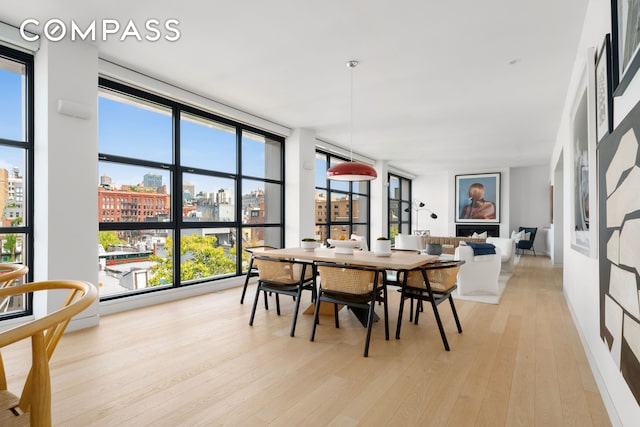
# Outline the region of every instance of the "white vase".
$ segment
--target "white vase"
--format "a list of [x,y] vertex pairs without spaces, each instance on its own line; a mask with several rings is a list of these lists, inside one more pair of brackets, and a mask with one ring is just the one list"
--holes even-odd
[[373,251],[375,255],[380,256],[389,256],[391,253],[391,241],[389,240],[375,240],[373,243]]

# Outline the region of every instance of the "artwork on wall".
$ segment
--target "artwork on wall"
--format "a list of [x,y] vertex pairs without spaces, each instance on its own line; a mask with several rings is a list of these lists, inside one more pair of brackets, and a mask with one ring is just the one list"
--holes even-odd
[[640,402],[640,256],[640,191],[640,107],[639,103],[614,131],[598,145],[599,221],[599,237],[600,255],[599,259],[600,283],[600,334],[622,375],[638,403]]
[[596,93],[596,52],[594,47],[587,50],[586,64],[571,112],[571,156],[573,169],[572,178],[573,193],[571,207],[571,248],[590,257],[597,257],[596,228],[597,201],[591,196],[596,194],[596,113],[597,106]]
[[638,53],[640,46],[640,26],[637,24],[640,20],[640,0],[611,0],[612,34],[612,69],[614,92],[615,96],[622,95],[640,66],[640,56]]
[[595,68],[596,110],[596,123],[597,141],[599,142],[613,130],[613,101],[611,77],[611,55],[610,36],[608,33],[597,55]]
[[487,222],[500,223],[500,173],[483,173],[485,174],[461,175],[456,175],[456,222]]

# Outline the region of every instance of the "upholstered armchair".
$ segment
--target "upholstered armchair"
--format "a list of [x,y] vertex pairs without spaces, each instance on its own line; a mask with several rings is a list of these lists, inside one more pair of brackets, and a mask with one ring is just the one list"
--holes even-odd
[[488,237],[486,242],[492,244],[500,249],[501,261],[501,272],[512,273],[514,268],[514,261],[516,249],[516,243],[514,239],[508,238],[492,237]]
[[530,233],[530,239],[522,239],[517,242],[516,247],[521,250],[521,254],[524,254],[524,250],[528,250],[533,251],[535,257],[536,255],[534,246],[534,242],[536,235],[537,231],[537,227],[519,227],[519,231],[523,231],[526,233]]
[[473,247],[462,245],[456,248],[454,258],[457,260],[464,260],[465,264],[461,266],[458,276],[458,294],[461,296],[499,295],[499,278],[502,261],[499,247],[495,248],[495,254],[487,255],[474,255]]

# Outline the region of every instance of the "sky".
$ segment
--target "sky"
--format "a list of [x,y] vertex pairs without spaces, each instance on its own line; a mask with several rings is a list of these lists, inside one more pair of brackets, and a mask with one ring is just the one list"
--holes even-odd
[[[140,108],[131,104],[113,101],[113,97],[100,97],[98,101],[99,116],[98,120],[99,152],[172,164],[172,123],[170,111],[150,108]],[[235,135],[218,127],[207,126],[201,122],[182,119],[181,124],[182,165],[221,172],[236,173],[236,159],[227,153],[235,153]],[[22,133],[22,75],[2,68],[0,61],[0,138],[12,140],[24,140]],[[163,174],[163,184],[170,184],[170,174],[165,170],[121,165],[101,161],[96,182],[97,187],[103,174],[109,175],[116,186],[142,183],[144,174],[151,172]],[[244,135],[243,140],[243,159],[244,175],[265,177],[265,142]],[[196,186],[196,192],[203,191],[214,192],[222,188],[233,190],[233,180],[190,174],[184,180]],[[0,167],[10,171],[16,166],[24,173],[23,150],[0,146]],[[243,180],[243,194],[265,186],[262,182],[250,180]]]

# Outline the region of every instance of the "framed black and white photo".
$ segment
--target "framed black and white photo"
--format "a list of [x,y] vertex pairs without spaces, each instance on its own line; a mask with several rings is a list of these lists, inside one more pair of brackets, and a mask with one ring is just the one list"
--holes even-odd
[[610,36],[608,33],[597,55],[595,69],[596,109],[596,123],[597,141],[598,143],[607,135],[613,131],[613,99],[611,79],[611,47]]
[[640,55],[637,54],[640,47],[640,27],[637,22],[640,22],[640,0],[611,0],[612,32],[612,67],[613,95],[617,96],[622,95],[640,67]]
[[500,173],[483,173],[485,174],[461,175],[456,175],[456,222],[483,222],[500,223]]

